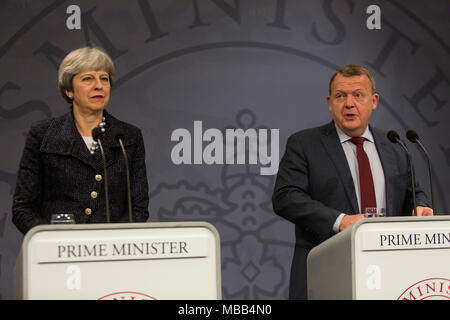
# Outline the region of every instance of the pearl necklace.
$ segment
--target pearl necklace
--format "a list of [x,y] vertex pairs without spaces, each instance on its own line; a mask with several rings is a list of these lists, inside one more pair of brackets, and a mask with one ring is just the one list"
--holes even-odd
[[[98,148],[99,148],[98,143],[97,141],[93,141],[90,149],[90,153],[93,155]],[[105,118],[105,117],[102,118],[102,122],[100,122],[98,126],[103,134],[106,130],[106,125]]]

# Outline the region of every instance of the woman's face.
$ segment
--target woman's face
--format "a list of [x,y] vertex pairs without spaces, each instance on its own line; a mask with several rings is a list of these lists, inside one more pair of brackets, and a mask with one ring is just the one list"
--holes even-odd
[[78,108],[79,111],[85,113],[89,113],[101,111],[105,108],[109,101],[111,85],[108,72],[103,71],[88,70],[75,75],[72,81],[73,91],[66,91],[67,96],[73,96],[73,104],[74,108]]

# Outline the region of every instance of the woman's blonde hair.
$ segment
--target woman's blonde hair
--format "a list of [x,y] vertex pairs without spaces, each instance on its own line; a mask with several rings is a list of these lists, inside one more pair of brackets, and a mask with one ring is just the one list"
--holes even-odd
[[83,47],[70,52],[62,61],[58,71],[58,87],[64,99],[71,104],[72,100],[66,95],[66,91],[73,91],[73,86],[72,81],[74,76],[79,73],[89,70],[101,70],[108,73],[111,86],[112,88],[114,81],[114,64],[108,54],[101,49],[94,47]]

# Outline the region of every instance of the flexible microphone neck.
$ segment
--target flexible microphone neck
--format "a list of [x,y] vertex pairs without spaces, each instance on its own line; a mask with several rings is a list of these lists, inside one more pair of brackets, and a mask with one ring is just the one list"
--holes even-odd
[[432,167],[430,155],[419,139],[419,138],[418,134],[414,131],[412,130],[408,130],[406,134],[408,140],[412,142],[417,144],[424,154],[427,159],[429,175],[430,191],[431,195],[432,207],[434,213],[435,211],[435,200],[433,188],[432,177]]
[[118,141],[121,147],[122,152],[125,162],[126,169],[127,185],[128,208],[129,218],[129,223],[133,222],[132,213],[132,207],[131,192],[130,173],[127,154],[123,143],[124,138],[124,134],[123,130],[117,128],[113,128],[112,133],[114,140]]
[[104,172],[104,182],[105,196],[106,218],[106,222],[110,224],[110,213],[109,202],[108,187],[107,170],[106,163],[106,159],[104,151],[101,140],[102,134],[101,129],[99,128],[94,128],[92,131],[92,136],[94,140],[98,143],[101,153],[103,162]]
[[411,155],[408,149],[396,131],[392,130],[387,133],[387,135],[388,139],[393,143],[397,143],[404,149],[407,154],[410,171],[411,185],[412,191],[413,205],[414,215],[417,216],[417,208],[416,201],[415,184],[414,169],[413,167]]

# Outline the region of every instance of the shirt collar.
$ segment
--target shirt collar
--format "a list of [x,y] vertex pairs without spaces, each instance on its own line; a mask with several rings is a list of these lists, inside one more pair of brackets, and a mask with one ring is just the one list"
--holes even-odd
[[[351,139],[352,137],[349,136],[345,133],[334,123],[340,142],[343,143]],[[365,139],[373,143],[374,141],[373,135],[369,129],[369,125],[361,136],[362,137],[367,138]]]

